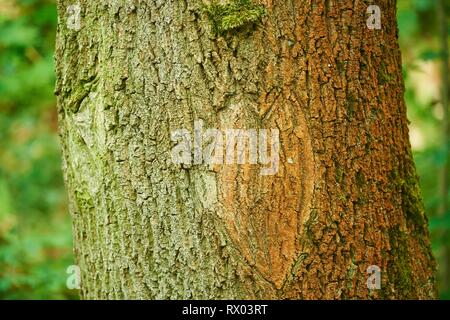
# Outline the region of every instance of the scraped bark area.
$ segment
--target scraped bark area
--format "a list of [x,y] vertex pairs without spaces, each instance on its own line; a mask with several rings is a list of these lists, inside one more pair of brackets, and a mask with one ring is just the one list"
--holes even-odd
[[[409,143],[400,54],[397,42],[395,1],[378,0],[382,15],[382,30],[369,30],[366,25],[368,3],[361,1],[254,0],[267,11],[260,23],[250,23],[218,35],[203,9],[207,0],[174,1],[104,0],[79,1],[81,12],[81,29],[73,30],[66,25],[68,1],[58,0],[59,24],[56,49],[59,120],[64,162],[63,168],[70,201],[76,257],[82,273],[82,297],[86,299],[272,299],[435,298],[434,261],[431,254],[425,215]],[[184,128],[191,131],[199,119],[205,128],[226,129],[278,129],[280,143],[279,166],[273,175],[261,175],[261,165],[248,164],[198,165],[175,164],[171,158],[171,132]],[[381,269],[381,290],[368,290],[366,269],[373,264]]]

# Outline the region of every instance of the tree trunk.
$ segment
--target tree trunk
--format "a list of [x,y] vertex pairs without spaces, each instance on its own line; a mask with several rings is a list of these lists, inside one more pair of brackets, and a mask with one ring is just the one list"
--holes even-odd
[[[58,0],[59,20],[56,55],[57,87],[64,170],[73,221],[75,252],[82,277],[81,294],[84,299],[224,299],[260,298],[265,299],[435,298],[434,262],[431,252],[425,215],[409,143],[400,52],[398,48],[395,1],[378,0],[381,11],[381,30],[367,28],[367,5],[363,1],[251,0],[227,0],[215,5],[201,0],[104,1],[80,0],[80,28],[75,27],[68,0]],[[251,134],[256,132],[260,158],[233,160],[232,129],[241,129],[251,151]],[[208,128],[217,137],[215,146],[225,139],[224,163],[202,159],[206,152],[198,140],[205,139]],[[368,288],[369,270],[375,264],[381,271],[381,288]],[[191,145],[182,163],[174,161],[174,148]],[[173,138],[183,132],[182,141]]]

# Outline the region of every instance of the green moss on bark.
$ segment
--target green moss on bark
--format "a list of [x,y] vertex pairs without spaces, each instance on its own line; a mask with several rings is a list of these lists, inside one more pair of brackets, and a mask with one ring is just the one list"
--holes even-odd
[[[391,249],[390,256],[391,260],[388,266],[387,271],[389,282],[394,284],[393,288],[396,292],[400,292],[406,294],[405,298],[413,298],[408,296],[409,292],[414,292],[413,288],[411,267],[409,251],[408,250],[408,235],[397,226],[388,229],[389,240]],[[390,296],[393,292],[386,292],[385,295]]]
[[219,35],[226,33],[226,32],[238,29],[246,25],[253,24],[259,22],[266,13],[265,6],[253,4],[251,0],[233,0],[232,2],[225,4],[219,4],[214,1],[211,5],[203,7],[203,10],[208,16],[211,22],[212,27],[215,33]]
[[415,228],[414,229],[419,231],[422,233],[427,226],[427,222],[424,210],[418,178],[417,174],[411,174],[411,173],[401,176],[397,170],[393,170],[390,175],[390,179],[393,186],[397,190],[401,193],[402,207],[405,216],[408,222],[410,222]]

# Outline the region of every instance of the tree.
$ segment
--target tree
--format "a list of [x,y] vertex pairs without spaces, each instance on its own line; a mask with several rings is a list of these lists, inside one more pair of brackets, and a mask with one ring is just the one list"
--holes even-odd
[[81,271],[82,298],[263,298],[267,299],[402,298],[435,298],[434,261],[431,253],[425,215],[409,143],[400,52],[398,48],[395,1],[380,0],[374,8],[361,1],[282,1],[230,0],[212,3],[204,1],[82,1],[74,7],[62,0],[58,2],[59,23],[56,54],[57,86],[63,166],[73,221],[75,252]]

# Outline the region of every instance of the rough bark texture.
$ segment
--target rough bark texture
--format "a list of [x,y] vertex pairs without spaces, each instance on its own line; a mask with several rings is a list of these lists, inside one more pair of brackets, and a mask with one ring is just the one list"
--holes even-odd
[[[201,0],[175,0],[81,1],[81,31],[71,30],[66,27],[66,11],[69,1],[59,0],[58,7],[60,20],[57,38],[57,93],[66,182],[74,225],[75,252],[82,275],[82,297],[106,299],[138,298],[266,298],[322,299],[347,298],[435,298],[434,261],[431,255],[427,226],[409,143],[400,53],[398,49],[395,1],[378,0],[382,15],[382,30],[369,30],[366,25],[368,1],[253,0],[266,8],[266,14],[260,23],[246,23],[240,28],[216,35],[209,17],[203,12]],[[258,165],[178,165],[171,162],[171,131],[183,128],[191,129],[197,119],[203,119],[205,128],[278,128],[280,132],[280,168],[275,176],[261,176]],[[366,269],[371,265],[380,266],[382,273],[381,290],[368,290]]]

